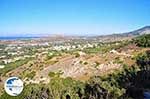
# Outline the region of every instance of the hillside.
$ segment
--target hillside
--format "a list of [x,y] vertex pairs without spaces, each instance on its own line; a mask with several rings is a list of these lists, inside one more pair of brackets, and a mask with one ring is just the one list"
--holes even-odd
[[[150,89],[149,86],[150,79],[149,68],[149,54],[150,48],[147,46],[139,45],[138,43],[149,40],[149,35],[144,35],[134,39],[139,39],[135,42],[127,41],[114,42],[99,44],[92,47],[78,49],[66,51],[62,50],[63,51],[46,50],[49,52],[44,52],[42,47],[39,51],[39,48],[35,58],[31,59],[27,63],[23,61],[12,63],[17,66],[12,68],[8,67],[2,69],[0,86],[2,92],[1,93],[0,99],[22,99],[24,96],[24,99],[127,99],[131,98],[136,99],[143,99],[143,93]],[[24,82],[25,86],[23,93],[17,97],[12,97],[5,93],[2,88],[4,81],[10,76],[17,76],[21,78]]]
[[119,33],[107,35],[102,35],[98,36],[88,37],[92,40],[95,40],[103,42],[112,42],[117,41],[130,40],[134,38],[135,37],[145,34],[150,34],[150,26],[145,26],[145,27],[135,30],[134,30],[130,32],[123,33]]
[[126,33],[122,34],[124,35],[129,36],[137,36],[145,34],[150,34],[150,26],[146,26],[144,27],[139,29]]
[[[38,99],[44,97],[44,99],[99,99],[99,97],[104,97],[101,99],[129,99],[125,97],[132,97],[136,99],[136,91],[140,91],[139,94],[141,98],[143,94],[147,89],[150,89],[148,86],[150,81],[149,78],[149,62],[150,41],[149,40],[150,34],[146,34],[148,35],[126,37],[112,36],[111,35],[107,36],[107,39],[104,37],[107,42],[102,42],[101,39],[86,38],[70,39],[66,40],[66,37],[54,37],[61,40],[60,41],[50,42],[49,40],[40,42],[36,42],[36,40],[18,41],[9,41],[10,43],[6,42],[5,45],[0,46],[1,51],[0,54],[0,66],[1,64],[0,73],[0,99],[22,99],[23,96],[26,99]],[[14,98],[6,94],[3,88],[3,84],[9,76],[16,76],[22,79],[24,83],[25,89],[21,95]],[[146,79],[143,77],[147,73]],[[133,93],[134,97],[128,93]],[[114,42],[113,40],[120,40]],[[141,33],[137,34],[140,35]]]

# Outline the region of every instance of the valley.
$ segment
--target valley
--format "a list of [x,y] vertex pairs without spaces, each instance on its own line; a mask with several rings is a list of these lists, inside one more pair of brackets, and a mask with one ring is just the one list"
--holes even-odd
[[[51,37],[37,39],[23,40],[4,40],[0,41],[0,94],[3,97],[7,96],[4,91],[3,85],[5,81],[8,77],[13,77],[13,76],[21,78],[24,83],[25,87],[31,85],[35,88],[34,83],[39,89],[39,85],[43,86],[45,91],[45,86],[50,91],[57,91],[53,93],[46,92],[43,97],[47,97],[42,99],[60,99],[62,91],[61,93],[56,87],[56,90],[53,89],[53,81],[59,85],[59,79],[60,81],[60,87],[63,86],[64,80],[69,84],[73,83],[74,87],[77,87],[76,83],[80,83],[81,85],[79,88],[87,90],[81,87],[87,87],[83,84],[88,84],[94,79],[99,79],[94,81],[96,84],[102,78],[102,89],[108,90],[107,94],[110,95],[110,94],[114,96],[114,99],[122,96],[127,91],[126,87],[119,86],[118,77],[122,77],[120,73],[130,72],[134,67],[134,74],[141,70],[137,65],[137,58],[141,53],[145,53],[150,51],[149,42],[149,34],[145,33],[147,34],[141,35],[131,36],[121,36],[122,40],[118,39],[116,40],[110,39],[111,37],[110,35],[103,37],[103,39],[108,38],[107,42],[101,41],[102,39],[95,37],[86,38],[84,37],[65,37],[59,36],[51,38]],[[82,97],[98,97],[94,95],[89,96],[83,93],[81,97],[77,95],[80,99],[87,99]],[[142,37],[147,38],[145,43],[141,43]],[[24,98],[27,99],[38,99],[32,97],[36,97],[31,94],[30,98]],[[114,79],[114,82],[111,83],[106,79]],[[76,90],[68,89],[67,92],[69,90],[74,92]],[[104,82],[107,82],[108,86],[105,85]],[[111,87],[115,89],[109,89],[109,85]],[[49,93],[53,97],[48,97]],[[69,95],[70,98],[74,96]],[[48,87],[49,84],[52,84],[52,85]],[[115,75],[112,78],[111,75]],[[44,91],[41,91],[42,95]],[[75,93],[69,93],[73,95]],[[103,94],[102,97],[106,97]],[[72,98],[75,99],[79,99],[79,98]],[[99,99],[97,98],[91,98],[94,99]],[[65,88],[60,89],[65,90]],[[146,32],[148,31],[146,28]],[[68,85],[64,85],[67,87]],[[68,88],[72,88],[71,86]],[[115,92],[113,91],[118,90]]]

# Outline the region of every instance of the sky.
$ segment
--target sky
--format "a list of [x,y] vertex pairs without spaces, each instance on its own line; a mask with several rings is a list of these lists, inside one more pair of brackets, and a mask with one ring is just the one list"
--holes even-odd
[[37,36],[58,34],[61,35],[102,35],[116,33],[121,33],[130,31],[135,30],[142,27],[150,25],[150,0],[0,0],[0,36]]

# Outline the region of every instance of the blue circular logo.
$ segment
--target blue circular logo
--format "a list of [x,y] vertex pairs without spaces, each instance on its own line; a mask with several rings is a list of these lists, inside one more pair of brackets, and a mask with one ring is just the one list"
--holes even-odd
[[23,84],[22,80],[17,77],[12,77],[8,78],[5,82],[4,88],[7,94],[11,95],[12,96],[18,96],[23,90]]

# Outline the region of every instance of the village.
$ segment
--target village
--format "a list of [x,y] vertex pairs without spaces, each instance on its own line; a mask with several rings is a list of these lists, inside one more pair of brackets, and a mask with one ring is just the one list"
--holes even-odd
[[[6,65],[12,62],[14,62],[20,60],[24,60],[26,58],[35,57],[41,53],[41,54],[45,53],[49,53],[47,52],[51,50],[54,51],[52,50],[59,51],[63,51],[61,50],[67,51],[79,49],[90,48],[90,47],[92,48],[93,46],[97,46],[97,44],[90,44],[88,43],[84,45],[83,44],[81,45],[82,44],[73,45],[66,43],[68,44],[54,45],[47,43],[49,42],[41,43],[37,43],[31,44],[33,43],[26,44],[26,42],[25,42],[21,44],[19,42],[16,44],[8,44],[4,46],[6,47],[1,47],[0,50],[1,51],[0,54],[0,68],[4,68],[5,66]],[[31,56],[32,50],[35,50],[35,54],[34,52]],[[30,50],[31,48],[31,52]]]
[[[2,86],[8,77],[19,77],[23,81],[25,86],[36,84],[40,85],[42,84],[49,85],[53,79],[71,79],[80,82],[85,83],[94,77],[108,77],[109,75],[116,74],[127,69],[133,68],[133,66],[137,66],[137,58],[140,53],[147,52],[150,48],[148,47],[141,47],[137,46],[137,44],[133,42],[135,40],[126,40],[120,41],[106,42],[94,41],[90,39],[84,39],[78,39],[70,40],[65,40],[52,41],[44,40],[25,40],[5,41],[1,41],[0,44],[0,90],[2,90],[0,93],[2,94],[4,90]],[[123,90],[119,88],[118,92],[123,92]],[[138,71],[140,69],[136,67]]]
[[[113,72],[111,71],[121,68],[126,62],[124,61],[130,61],[126,64],[131,65],[135,64],[133,63],[135,62],[131,59],[134,57],[134,53],[138,52],[140,50],[139,49],[133,46],[133,48],[129,46],[130,47],[126,50],[121,49],[119,48],[129,43],[126,41],[121,41],[110,43],[95,42],[91,42],[87,40],[86,42],[73,41],[73,44],[71,40],[67,41],[52,42],[42,42],[28,43],[31,41],[18,41],[18,44],[16,41],[1,47],[0,66],[1,71],[1,75],[9,76],[24,75],[23,79],[27,83],[39,83],[43,82],[47,84],[50,79],[48,76],[49,72],[53,72],[56,73],[61,71],[62,73],[61,77],[71,77],[75,79],[84,81],[85,80],[89,79],[91,76],[104,74],[104,72]],[[23,73],[27,73],[28,75],[33,72],[35,72],[35,76],[31,77],[25,76],[26,74]]]

